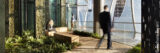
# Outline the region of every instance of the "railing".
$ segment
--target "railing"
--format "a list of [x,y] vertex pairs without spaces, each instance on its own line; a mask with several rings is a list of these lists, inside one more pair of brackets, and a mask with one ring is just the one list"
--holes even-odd
[[[93,21],[77,21],[77,24],[75,28],[76,29],[87,31],[89,31],[87,29],[91,30],[88,32],[93,32],[93,24],[94,26]],[[114,24],[118,24],[122,25],[118,27],[121,28],[121,30],[117,28],[114,29],[113,32],[135,32],[133,30],[129,30],[130,28],[124,27],[128,25],[133,25],[133,24],[133,22],[114,22]],[[134,23],[134,24],[138,24],[141,25],[141,23],[139,22],[138,22]],[[140,33],[142,32],[138,32],[136,33]],[[141,31],[141,29],[138,30]],[[86,24],[85,25],[85,23],[86,23]],[[133,27],[134,27],[135,26],[133,26]],[[100,27],[99,26],[99,28],[100,28]],[[123,28],[124,29],[122,29],[122,28]],[[127,30],[127,29],[128,29],[128,30]]]

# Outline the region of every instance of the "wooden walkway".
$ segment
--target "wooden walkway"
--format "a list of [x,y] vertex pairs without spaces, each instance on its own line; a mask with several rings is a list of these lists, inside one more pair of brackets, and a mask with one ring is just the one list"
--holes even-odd
[[113,46],[112,50],[108,50],[106,49],[107,47],[107,40],[103,40],[105,41],[103,43],[99,49],[95,49],[95,47],[96,45],[99,40],[100,39],[97,39],[89,37],[80,37],[80,42],[82,45],[70,51],[64,52],[65,53],[125,53],[130,49],[133,47],[126,45],[115,42],[112,42],[112,48]]

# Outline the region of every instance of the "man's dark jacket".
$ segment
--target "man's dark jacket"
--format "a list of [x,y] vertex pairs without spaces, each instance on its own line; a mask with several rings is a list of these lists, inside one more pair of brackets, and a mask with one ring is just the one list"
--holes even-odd
[[105,33],[111,32],[110,31],[112,26],[111,21],[111,17],[109,12],[103,11],[105,12],[100,13],[99,15],[99,19],[100,25],[104,32]]

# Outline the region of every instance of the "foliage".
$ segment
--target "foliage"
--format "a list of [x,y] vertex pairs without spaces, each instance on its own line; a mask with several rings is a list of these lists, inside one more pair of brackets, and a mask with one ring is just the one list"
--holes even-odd
[[97,33],[92,33],[92,35],[90,36],[100,39],[102,37]]
[[57,42],[54,37],[42,36],[39,38],[35,38],[33,37],[33,33],[30,31],[25,31],[24,33],[23,31],[23,36],[19,36],[17,35],[12,37],[6,38],[6,42],[5,40],[6,44],[5,45],[6,53],[60,53],[65,51],[70,50],[76,46],[80,45],[78,44],[80,43],[67,43]]
[[99,34],[97,33],[92,33],[83,31],[79,31],[75,30],[74,32],[73,30],[73,33],[79,35],[84,36],[97,38],[101,38]]
[[137,45],[127,52],[130,53],[141,53],[141,44],[139,44]]

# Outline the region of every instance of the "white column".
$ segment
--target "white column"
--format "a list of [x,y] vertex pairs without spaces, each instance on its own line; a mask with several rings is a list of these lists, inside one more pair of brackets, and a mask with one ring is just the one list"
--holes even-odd
[[100,0],[100,12],[103,12],[104,10],[105,0]]
[[134,8],[134,0],[131,0],[131,9],[132,15],[132,19],[134,30],[135,33],[136,31],[135,19]]
[[111,6],[109,10],[110,10],[110,12],[112,20],[113,20],[115,8],[116,6],[117,0],[113,0]]

